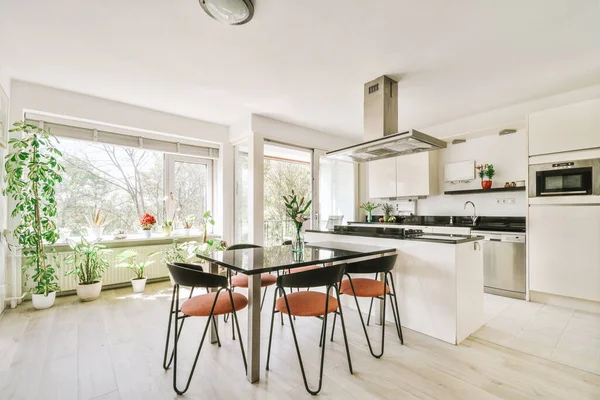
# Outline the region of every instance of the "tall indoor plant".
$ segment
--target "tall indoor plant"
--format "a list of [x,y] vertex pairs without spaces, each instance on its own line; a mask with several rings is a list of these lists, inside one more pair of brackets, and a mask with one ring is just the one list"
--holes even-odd
[[[50,308],[54,303],[56,293],[59,289],[56,270],[58,266],[53,245],[59,238],[59,232],[55,223],[56,209],[55,184],[62,181],[61,174],[65,169],[61,162],[62,154],[55,146],[57,140],[48,130],[23,122],[16,122],[10,131],[21,134],[20,138],[9,139],[13,151],[6,156],[5,168],[6,172],[5,178],[6,186],[4,193],[12,198],[15,202],[11,217],[20,219],[13,233],[23,248],[23,254],[26,259],[23,269],[28,279],[31,268],[33,271],[32,278],[35,284],[32,295],[33,305],[36,309]],[[46,252],[46,245],[48,245],[50,252]]]
[[110,252],[105,245],[97,242],[88,242],[83,236],[79,244],[69,239],[66,240],[73,251],[74,252],[65,258],[65,264],[71,265],[71,269],[67,271],[65,275],[76,275],[78,280],[77,289],[77,294],[82,301],[92,301],[99,297],[102,287],[102,274],[109,268],[109,263],[106,257],[106,253]]
[[304,238],[301,230],[304,222],[306,221],[305,214],[308,210],[313,200],[308,200],[308,202],[304,203],[304,196],[298,202],[297,196],[293,189],[291,194],[283,197],[285,204],[287,215],[291,218],[294,225],[294,236],[292,239],[292,252],[301,253],[304,251]]

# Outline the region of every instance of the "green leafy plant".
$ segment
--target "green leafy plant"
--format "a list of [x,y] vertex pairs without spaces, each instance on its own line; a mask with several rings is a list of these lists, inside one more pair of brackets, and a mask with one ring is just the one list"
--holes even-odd
[[[27,261],[23,268],[27,278],[29,270],[33,268],[32,278],[35,284],[34,293],[47,296],[50,292],[59,290],[56,268],[58,268],[54,247],[50,247],[50,253],[45,252],[45,244],[52,246],[59,238],[59,232],[56,226],[56,206],[55,185],[62,180],[61,174],[65,169],[61,162],[62,154],[53,144],[58,141],[48,130],[23,122],[16,122],[10,132],[17,132],[23,136],[19,139],[15,138],[8,140],[14,151],[6,156],[5,168],[6,172],[4,195],[10,195],[15,202],[14,208],[11,214],[13,218],[20,217],[19,225],[15,228],[14,234],[22,248]],[[54,266],[50,263],[49,256],[51,255]]]
[[163,251],[162,260],[160,260],[164,263],[185,262],[189,262],[197,257],[197,254],[208,255],[213,252],[225,250],[227,246],[226,242],[209,239],[204,243],[199,243],[196,241],[191,241],[180,243],[175,238],[171,247]]
[[183,223],[184,225],[184,229],[190,229],[192,228],[193,224],[196,220],[196,217],[193,215],[189,215],[184,219]]
[[139,255],[138,251],[132,249],[128,249],[118,254],[117,258],[120,261],[117,267],[127,268],[134,272],[135,276],[134,280],[135,279],[143,279],[144,277],[145,268],[150,265],[154,263],[154,261],[150,259],[161,252],[156,252],[150,253],[145,261],[138,262],[137,259]]
[[207,230],[208,224],[212,225],[213,226],[215,225],[215,221],[211,214],[211,210],[207,210],[203,215],[202,219],[203,229],[203,243],[207,243],[208,239],[207,238]]
[[295,225],[298,232],[300,231],[304,222],[306,221],[305,214],[308,210],[313,200],[308,200],[308,202],[304,203],[305,200],[303,196],[298,202],[297,196],[293,189],[290,195],[284,196],[283,197],[285,204],[287,214],[292,220]]
[[372,202],[368,201],[367,202],[360,204],[359,208],[360,208],[368,212],[372,212],[375,209],[381,206],[380,204],[370,203]]
[[386,223],[392,214],[394,209],[393,208],[392,204],[388,203],[384,203],[382,207],[384,211],[384,221],[385,219]]
[[496,172],[493,165],[494,164],[485,164],[481,165],[475,166],[478,171],[478,174],[481,180],[482,180],[487,176],[491,181]]
[[76,275],[78,280],[79,284],[84,285],[93,284],[99,282],[102,278],[102,274],[109,268],[109,263],[105,256],[109,251],[105,245],[97,242],[90,243],[82,236],[80,243],[67,239],[69,245],[74,252],[65,258],[65,263],[73,267],[66,272],[65,276]]

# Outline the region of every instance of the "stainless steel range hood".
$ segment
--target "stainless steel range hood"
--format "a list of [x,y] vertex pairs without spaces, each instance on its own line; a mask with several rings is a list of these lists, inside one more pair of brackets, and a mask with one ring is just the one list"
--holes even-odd
[[386,76],[382,76],[365,84],[364,96],[364,118],[365,142],[325,153],[327,157],[356,162],[365,162],[446,148],[448,143],[416,130],[398,133],[398,113],[397,82]]

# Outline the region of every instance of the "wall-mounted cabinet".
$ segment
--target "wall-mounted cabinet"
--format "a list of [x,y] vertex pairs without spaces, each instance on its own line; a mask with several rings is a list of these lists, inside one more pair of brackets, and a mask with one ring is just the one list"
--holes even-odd
[[369,162],[368,166],[369,172],[369,198],[376,198],[409,197],[426,196],[437,194],[438,183],[437,152],[426,152]]
[[600,148],[600,99],[596,99],[533,113],[529,115],[529,156],[594,148]]

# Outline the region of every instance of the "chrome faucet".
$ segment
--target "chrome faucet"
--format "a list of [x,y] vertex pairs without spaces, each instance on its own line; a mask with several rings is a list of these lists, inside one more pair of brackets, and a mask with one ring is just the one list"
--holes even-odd
[[475,225],[479,217],[476,214],[476,208],[475,204],[471,201],[467,201],[464,205],[464,209],[466,210],[468,204],[471,204],[473,207],[473,216],[471,216],[471,218],[474,226]]

